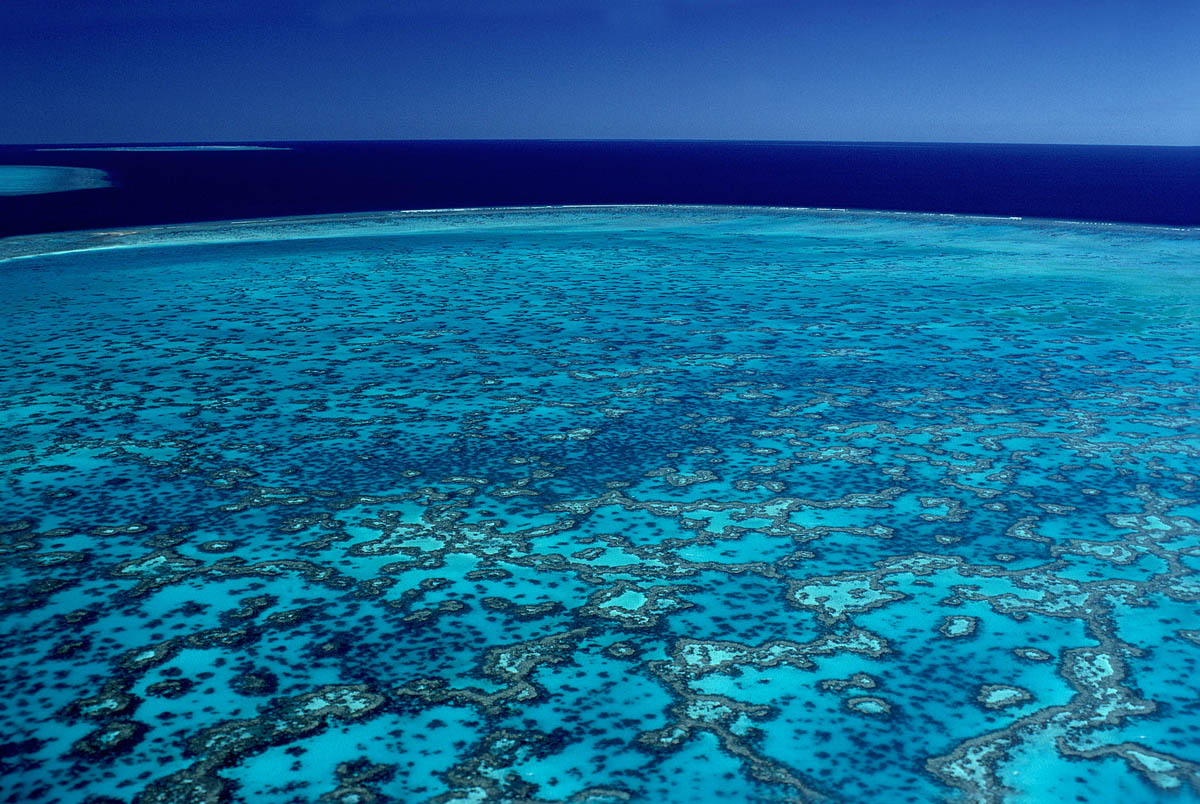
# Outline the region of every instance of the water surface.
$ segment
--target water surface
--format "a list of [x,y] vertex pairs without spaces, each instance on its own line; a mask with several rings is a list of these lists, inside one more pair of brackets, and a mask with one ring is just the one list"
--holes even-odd
[[1200,658],[1200,492],[1197,488],[1200,241],[1195,230],[796,210],[625,207],[408,213],[94,233],[5,241],[4,281],[2,572],[2,786],[11,801],[284,802],[1196,801],[1200,716],[1193,681]]

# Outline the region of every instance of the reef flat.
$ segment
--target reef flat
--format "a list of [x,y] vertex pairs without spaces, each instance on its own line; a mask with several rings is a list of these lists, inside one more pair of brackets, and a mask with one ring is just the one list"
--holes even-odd
[[109,176],[105,171],[93,168],[37,165],[0,165],[0,196],[32,195],[109,187],[111,183]]
[[0,597],[0,787],[9,802],[224,802],[951,802],[1200,801],[1200,473],[1200,235],[1197,231],[935,216],[732,208],[615,207],[408,213],[47,236],[0,242],[5,286]]
[[45,147],[34,149],[43,152],[179,152],[202,151],[253,151],[276,150],[291,150],[287,147],[255,145],[212,145],[188,144],[186,145],[125,145],[103,146],[77,146]]

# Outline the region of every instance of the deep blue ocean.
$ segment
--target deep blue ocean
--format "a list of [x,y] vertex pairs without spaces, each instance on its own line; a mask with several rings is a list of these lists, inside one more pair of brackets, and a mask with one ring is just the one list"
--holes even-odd
[[30,196],[0,196],[0,236],[103,227],[359,211],[491,206],[648,203],[825,207],[1114,221],[1178,226],[1200,224],[1200,148],[966,144],[658,141],[359,141],[265,143],[281,150],[117,151],[43,150],[57,146],[0,146],[0,164],[93,167],[108,172],[114,187]]

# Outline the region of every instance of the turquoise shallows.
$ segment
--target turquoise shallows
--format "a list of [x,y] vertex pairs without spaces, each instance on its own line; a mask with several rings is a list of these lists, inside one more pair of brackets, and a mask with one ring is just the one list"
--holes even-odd
[[102,170],[91,168],[30,165],[0,165],[0,196],[19,195],[29,195],[108,187],[112,185],[107,173]]
[[48,236],[0,243],[7,255],[58,252],[0,262],[4,293],[2,601],[0,785],[12,801],[252,802],[954,802],[1198,801],[1200,626],[1200,235],[1198,231],[830,211],[630,207],[401,213]]

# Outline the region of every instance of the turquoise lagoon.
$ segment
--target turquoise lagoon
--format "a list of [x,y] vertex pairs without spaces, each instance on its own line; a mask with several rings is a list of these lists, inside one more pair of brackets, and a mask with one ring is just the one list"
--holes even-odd
[[0,241],[4,290],[2,593],[0,788],[8,801],[100,802],[937,802],[1200,802],[1200,374],[1200,238],[1195,230],[813,210],[620,207],[395,213],[51,235]]
[[30,195],[102,188],[111,186],[111,180],[105,171],[93,168],[35,165],[24,166],[16,165],[0,165],[0,196]]

